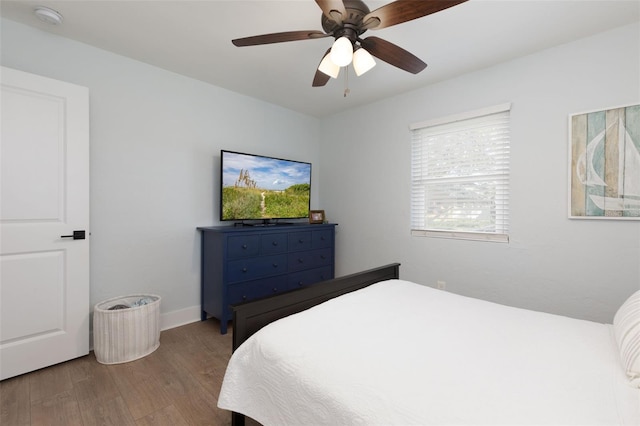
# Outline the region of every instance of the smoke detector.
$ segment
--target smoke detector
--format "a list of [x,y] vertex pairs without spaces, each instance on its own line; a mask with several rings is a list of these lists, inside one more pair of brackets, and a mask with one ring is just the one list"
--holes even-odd
[[61,24],[63,20],[63,16],[58,12],[50,8],[43,6],[36,6],[33,12],[40,20],[44,22],[52,25],[56,25]]

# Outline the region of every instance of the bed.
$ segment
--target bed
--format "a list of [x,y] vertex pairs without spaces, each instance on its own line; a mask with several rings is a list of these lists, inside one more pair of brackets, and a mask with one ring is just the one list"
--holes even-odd
[[510,307],[457,295],[399,279],[399,264],[393,264],[329,281],[317,286],[234,307],[234,352],[228,365],[218,401],[218,407],[232,411],[234,425],[243,425],[245,414],[264,425],[429,425],[454,424],[639,425],[640,419],[640,291],[630,297],[617,312],[613,324],[602,324]]

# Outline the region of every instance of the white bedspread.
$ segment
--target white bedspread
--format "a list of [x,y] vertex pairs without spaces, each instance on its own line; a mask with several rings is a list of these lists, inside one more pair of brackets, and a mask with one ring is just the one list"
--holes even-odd
[[229,363],[218,402],[219,407],[248,415],[264,425],[399,425],[484,424],[623,425],[640,424],[640,391],[629,386],[621,367],[610,325],[596,323],[509,307],[465,297],[400,280],[391,280],[351,293],[271,324],[259,331],[236,350]]

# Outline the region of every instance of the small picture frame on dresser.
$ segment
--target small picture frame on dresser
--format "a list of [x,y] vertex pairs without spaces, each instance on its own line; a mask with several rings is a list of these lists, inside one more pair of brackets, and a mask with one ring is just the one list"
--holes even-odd
[[310,210],[309,213],[309,223],[312,224],[320,224],[324,223],[325,219],[325,214],[324,210]]

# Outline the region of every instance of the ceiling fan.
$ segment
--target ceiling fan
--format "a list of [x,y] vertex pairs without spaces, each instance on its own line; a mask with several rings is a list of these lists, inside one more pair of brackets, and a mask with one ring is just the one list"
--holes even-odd
[[315,0],[322,11],[321,23],[324,32],[315,30],[281,32],[234,39],[232,43],[239,47],[330,37],[334,37],[335,41],[331,48],[325,53],[314,76],[312,87],[325,86],[330,77],[337,78],[340,68],[353,62],[354,70],[358,76],[372,68],[376,64],[371,55],[396,67],[415,74],[423,70],[427,65],[419,58],[398,46],[375,36],[359,38],[365,31],[385,28],[435,13],[469,0],[397,0],[387,4],[371,12],[362,0]]

